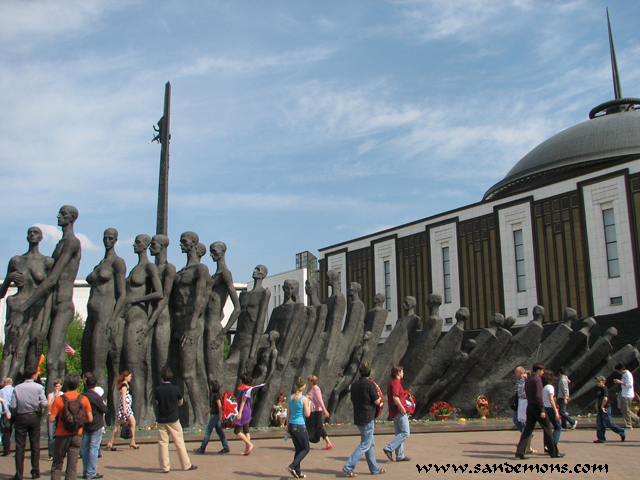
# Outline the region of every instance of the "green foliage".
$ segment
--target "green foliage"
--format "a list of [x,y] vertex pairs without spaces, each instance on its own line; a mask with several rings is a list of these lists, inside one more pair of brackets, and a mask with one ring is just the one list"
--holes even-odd
[[224,349],[223,358],[225,362],[228,358],[230,346],[229,340],[227,336],[225,336],[224,341]]

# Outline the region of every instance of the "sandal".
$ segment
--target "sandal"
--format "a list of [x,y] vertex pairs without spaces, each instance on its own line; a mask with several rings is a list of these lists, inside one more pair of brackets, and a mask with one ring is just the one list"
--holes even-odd
[[528,449],[524,452],[527,454],[537,454],[538,452],[537,450],[533,449]]
[[343,468],[343,472],[345,473],[347,477],[357,477],[357,476],[354,472],[346,470],[347,469]]
[[106,446],[106,450],[109,451],[117,451],[117,448],[112,446],[108,444]]
[[334,448],[334,445],[331,445],[321,448],[321,450],[329,450]]

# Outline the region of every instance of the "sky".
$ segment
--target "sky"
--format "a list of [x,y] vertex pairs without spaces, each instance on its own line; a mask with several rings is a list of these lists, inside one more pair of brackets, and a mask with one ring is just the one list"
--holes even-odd
[[[116,1],[6,1],[0,3],[0,192],[4,207],[0,211],[0,279],[11,257],[27,252],[26,229],[37,224],[46,234],[39,250],[50,256],[61,233],[55,218],[61,205],[72,204],[81,212],[74,228],[84,248],[78,278],[85,278],[103,258],[102,233],[112,226],[120,232],[116,249],[130,270],[136,262],[131,243],[138,233],[155,234],[160,146],[150,142],[163,111],[164,85],[169,80],[172,86],[169,192],[169,260],[180,268],[187,262],[178,245],[181,232],[196,231],[205,245],[221,240],[228,245],[226,259],[235,281],[250,281],[253,267],[264,263],[272,274],[295,269],[295,253],[318,249],[477,202],[529,151],[553,134],[588,119],[590,109],[613,98],[605,7],[609,8],[624,97],[640,97],[640,41],[637,34],[640,1],[445,0],[421,1]],[[214,271],[209,256],[204,262]]]

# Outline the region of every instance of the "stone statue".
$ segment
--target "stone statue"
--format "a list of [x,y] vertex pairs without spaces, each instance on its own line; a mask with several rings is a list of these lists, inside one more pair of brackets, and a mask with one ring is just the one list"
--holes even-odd
[[187,255],[187,263],[184,268],[177,272],[174,281],[171,298],[173,320],[172,341],[179,344],[179,364],[185,385],[185,392],[188,398],[183,407],[182,415],[185,420],[200,425],[204,423],[204,412],[203,405],[207,405],[206,372],[204,366],[203,338],[204,324],[204,311],[209,298],[208,283],[210,279],[208,267],[201,263],[196,248],[199,241],[198,235],[193,232],[186,232],[181,235],[180,242],[181,251]]
[[351,282],[348,289],[348,296],[350,301],[347,307],[347,313],[344,328],[335,334],[335,341],[332,341],[326,353],[326,356],[320,369],[319,380],[320,389],[329,389],[335,385],[339,372],[343,372],[347,365],[352,352],[358,342],[362,341],[364,326],[364,320],[366,313],[364,303],[360,300],[359,295],[362,286],[356,282]]
[[65,349],[67,331],[74,317],[75,310],[72,299],[74,283],[77,275],[81,254],[81,245],[74,233],[74,224],[78,217],[78,211],[75,207],[67,205],[61,208],[57,216],[58,224],[62,229],[63,234],[52,255],[53,261],[53,266],[50,273],[21,305],[16,302],[12,305],[13,314],[10,322],[11,326],[22,324],[26,312],[39,301],[44,299],[49,293],[53,293],[54,301],[48,339],[49,343],[47,358],[47,392],[53,391],[53,382],[58,378],[63,376],[66,366]]
[[242,373],[253,370],[256,363],[258,348],[263,333],[271,294],[270,290],[261,285],[268,272],[267,267],[263,265],[257,265],[253,271],[254,286],[250,292],[241,292],[239,299],[240,307],[240,312],[233,342],[230,347],[227,363],[235,363],[239,365],[238,372]]
[[415,309],[417,304],[415,297],[407,296],[403,301],[403,307],[405,311],[405,316],[397,321],[396,325],[387,338],[384,344],[378,347],[373,360],[372,367],[371,378],[375,379],[383,392],[390,381],[390,373],[393,366],[398,364],[405,354],[410,342],[415,335],[420,319],[415,313]]
[[430,313],[428,319],[425,321],[420,320],[418,324],[419,329],[416,332],[416,338],[410,339],[410,343],[406,353],[400,364],[404,366],[404,376],[403,380],[410,385],[418,374],[422,367],[433,353],[434,348],[440,337],[444,321],[439,315],[439,307],[442,303],[442,296],[437,294],[429,294],[427,304]]
[[524,363],[527,365],[534,361],[542,364],[548,369],[555,371],[562,365],[556,365],[553,360],[557,353],[564,349],[573,331],[571,325],[577,320],[577,312],[571,308],[566,308],[563,314],[563,320],[549,336],[543,342],[537,352],[533,361]]
[[[374,308],[368,311],[365,317],[364,324],[364,330],[372,332],[372,344],[376,346],[379,341],[388,317],[388,311],[385,306],[386,298],[384,294],[379,293],[375,295],[373,300]],[[371,350],[371,358],[363,360],[371,363],[375,348]]]
[[160,234],[156,234],[152,239],[149,251],[151,255],[155,257],[155,262],[162,286],[163,298],[158,304],[149,319],[149,330],[142,330],[141,335],[146,336],[152,328],[153,332],[152,346],[153,360],[153,373],[156,380],[156,385],[162,383],[161,372],[170,365],[169,361],[171,333],[171,323],[169,310],[168,306],[174,281],[176,274],[176,267],[167,261],[167,248],[170,242],[167,236]]
[[268,334],[269,347],[263,352],[260,358],[260,361],[257,366],[257,376],[255,382],[256,384],[269,383],[273,374],[276,369],[276,364],[278,357],[278,351],[275,343],[280,339],[280,335],[275,329]]
[[[92,372],[100,386],[107,392],[108,384],[105,372],[110,346],[111,331],[118,329],[118,317],[124,305],[126,295],[125,291],[126,265],[124,260],[115,253],[115,246],[118,240],[118,231],[112,227],[104,230],[103,241],[105,248],[105,254],[103,259],[85,279],[91,286],[87,310],[88,314],[82,340],[82,372]],[[113,371],[113,363],[109,370],[112,381],[118,376],[120,359],[114,359],[116,371]]]
[[308,346],[303,353],[303,363],[300,375],[303,379],[315,372],[315,367],[326,338],[325,328],[328,309],[326,305],[319,302],[318,295],[318,281],[310,277],[305,283],[305,290],[308,300],[307,312],[308,322],[314,324],[313,332],[309,340]]
[[7,319],[5,327],[5,344],[0,372],[0,378],[15,377],[18,372],[23,371],[25,366],[37,366],[46,340],[49,328],[51,308],[51,300],[48,295],[36,301],[25,313],[21,323],[12,325],[11,321],[16,303],[20,304],[29,298],[50,272],[53,265],[53,259],[40,253],[38,246],[43,237],[42,231],[37,227],[29,227],[27,234],[29,249],[24,255],[12,257],[9,263],[6,277],[0,288],[0,298],[4,298],[11,283],[17,287],[18,292],[7,299]]
[[[217,265],[216,273],[210,278],[208,284],[209,296],[205,314],[205,322],[204,339],[206,368],[209,381],[216,380],[218,368],[223,361],[224,350],[222,346],[227,331],[234,325],[240,314],[240,303],[234,286],[231,271],[226,267],[225,255],[227,248],[223,242],[215,242],[210,245],[211,257]],[[224,317],[223,310],[228,297],[232,300],[234,309],[224,329],[221,324]]]
[[346,303],[345,296],[340,292],[339,285],[339,271],[329,270],[326,275],[329,284],[331,288],[331,294],[324,303],[327,307],[327,314],[325,326],[325,333],[321,347],[321,351],[316,368],[321,367],[330,354],[329,352],[335,352],[338,344],[346,307]]
[[152,392],[148,390],[147,381],[152,375],[150,360],[151,338],[148,334],[149,330],[149,318],[163,297],[163,291],[156,265],[150,262],[147,255],[147,250],[151,243],[151,236],[141,234],[136,236],[133,248],[138,257],[138,263],[130,272],[126,282],[124,345],[124,356],[127,369],[133,373],[131,384],[133,392],[133,410],[141,425],[153,423],[153,412],[150,408],[148,399],[152,398]]
[[567,366],[572,358],[578,358],[588,352],[588,348],[590,337],[590,331],[596,324],[595,318],[589,317],[582,320],[582,327],[578,330],[572,333],[562,349],[556,352],[548,361],[548,366],[545,364],[547,368],[555,370],[561,366]]
[[611,343],[613,337],[617,336],[618,332],[615,327],[611,327],[605,331],[603,336],[598,339],[589,351],[568,367],[566,374],[571,379],[573,388],[577,390],[593,378],[600,369],[605,366],[613,349]]

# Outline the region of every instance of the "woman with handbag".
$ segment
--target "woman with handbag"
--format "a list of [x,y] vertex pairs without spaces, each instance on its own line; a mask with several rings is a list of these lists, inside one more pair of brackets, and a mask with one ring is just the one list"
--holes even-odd
[[[122,428],[121,438],[130,438],[129,447],[135,449],[140,449],[135,443],[135,426],[136,424],[132,409],[132,397],[129,391],[129,383],[132,379],[132,375],[129,371],[125,370],[118,378],[115,383],[117,389],[119,389],[121,394],[116,423],[109,441],[106,446],[107,450],[114,451],[118,450],[112,446],[118,434]],[[122,426],[127,423],[127,426]]]

